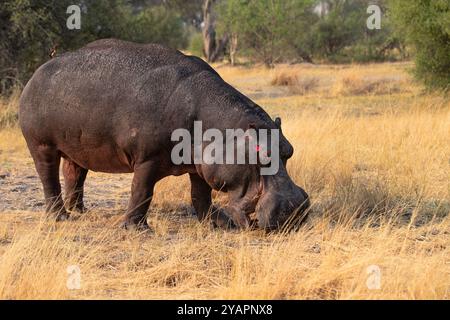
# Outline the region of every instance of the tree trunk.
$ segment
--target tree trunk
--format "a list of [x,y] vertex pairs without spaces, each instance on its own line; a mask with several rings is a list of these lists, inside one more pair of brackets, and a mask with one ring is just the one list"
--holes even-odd
[[215,49],[216,44],[215,40],[216,34],[215,35],[214,21],[211,10],[212,6],[214,0],[205,0],[203,4],[203,28],[202,32],[203,38],[203,48],[205,57],[207,61],[211,62],[211,57]]
[[213,11],[212,13],[212,8],[216,0],[204,0],[203,7],[203,30],[202,30],[204,49],[204,53],[205,57],[208,62],[215,62],[220,59],[223,55],[226,47],[228,43],[228,36],[224,35],[219,41],[216,40],[215,21],[215,17]]
[[234,32],[231,36],[230,44],[229,49],[230,53],[229,51],[231,65],[234,66],[236,62],[236,55],[238,43],[238,37]]

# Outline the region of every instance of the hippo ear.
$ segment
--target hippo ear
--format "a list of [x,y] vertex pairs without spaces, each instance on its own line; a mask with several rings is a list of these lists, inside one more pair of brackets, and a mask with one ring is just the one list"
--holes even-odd
[[280,128],[281,128],[281,118],[280,117],[276,117],[274,121],[276,125]]

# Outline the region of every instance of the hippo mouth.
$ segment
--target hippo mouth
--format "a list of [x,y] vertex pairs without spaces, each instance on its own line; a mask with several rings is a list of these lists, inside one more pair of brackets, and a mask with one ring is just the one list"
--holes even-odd
[[285,222],[271,224],[263,226],[262,227],[262,223],[259,219],[255,211],[247,215],[249,224],[251,230],[258,230],[262,229],[269,232],[277,230],[281,231],[296,230],[302,225],[303,225],[306,220],[308,216],[308,210],[310,205],[308,200],[307,204],[303,204],[293,210],[291,214],[283,221]]
[[306,220],[308,213],[309,203],[306,205],[301,205],[294,210],[285,221],[281,225],[280,223],[269,225],[263,228],[260,227],[260,222],[256,213],[256,211],[246,214],[249,222],[249,228],[252,230],[258,230],[263,229],[269,232],[277,230],[297,230]]
[[246,215],[252,229],[263,229],[268,231],[281,230],[289,230],[294,229],[303,224],[307,217],[310,204],[309,196],[304,190],[290,181],[285,184],[277,184],[279,188],[275,188],[268,182],[261,179],[260,187],[257,194],[254,198],[254,210],[250,212]]

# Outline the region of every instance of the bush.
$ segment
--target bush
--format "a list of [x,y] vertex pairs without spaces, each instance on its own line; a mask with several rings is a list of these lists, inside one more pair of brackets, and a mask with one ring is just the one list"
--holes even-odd
[[240,50],[246,52],[255,60],[259,62],[263,62],[266,66],[273,66],[274,63],[287,58],[295,51],[300,50],[299,46],[294,46],[295,43],[292,38],[293,34],[298,34],[299,30],[303,30],[304,16],[311,16],[313,12],[308,12],[314,1],[310,0],[229,0],[222,2],[218,9],[219,23],[219,32],[234,35],[238,40],[238,46]]
[[184,30],[182,18],[177,13],[162,6],[155,6],[143,10],[135,15],[131,14],[124,18],[128,21],[122,38],[141,43],[157,43],[169,46],[175,48],[185,48],[187,44],[187,38]]
[[390,3],[391,16],[399,31],[405,34],[407,40],[414,47],[416,56],[415,61],[416,62],[415,73],[416,78],[423,82],[430,89],[440,89],[448,92],[450,88],[450,2],[447,0],[418,0],[414,1],[404,0],[392,0]]
[[81,47],[92,41],[103,38],[117,38],[139,42],[155,42],[174,47],[182,48],[188,43],[181,17],[172,10],[162,5],[156,5],[143,9],[135,10],[129,5],[127,0],[86,0],[82,2],[81,30],[68,30],[66,26],[67,15],[66,10],[68,6],[73,4],[73,0],[3,0],[0,5],[0,94],[10,94],[12,87],[25,84],[37,68],[49,59],[50,49],[57,44],[59,53]]
[[196,56],[201,57],[204,55],[203,52],[203,38],[201,33],[200,32],[196,32],[191,35],[189,42],[188,50],[191,54]]
[[[397,58],[404,58],[405,54],[405,50],[401,38],[395,34],[390,21],[386,14],[382,14],[382,29],[369,30],[366,25],[368,15],[366,11],[369,4],[376,4],[380,6],[382,11],[386,11],[384,0],[375,0],[371,1],[363,0],[352,0],[342,1],[336,0],[334,1],[329,1],[330,6],[328,14],[320,18],[318,22],[312,25],[311,39],[312,51],[315,57],[338,63],[363,62],[394,60]],[[400,54],[394,55],[397,50]]]
[[[368,4],[376,4],[385,9],[384,0],[336,0],[320,1],[326,8],[323,13],[318,12],[319,1],[305,0],[228,0],[222,2],[218,9],[219,30],[223,33],[237,35],[240,53],[247,54],[257,61],[262,62],[269,66],[276,62],[285,62],[298,61],[311,62],[316,59],[342,63],[347,62],[363,62],[391,60],[404,57],[404,48],[400,39],[394,32],[387,16],[383,15],[382,30],[369,30],[366,25],[368,16],[367,11]],[[396,51],[400,51],[399,55],[392,55]]]

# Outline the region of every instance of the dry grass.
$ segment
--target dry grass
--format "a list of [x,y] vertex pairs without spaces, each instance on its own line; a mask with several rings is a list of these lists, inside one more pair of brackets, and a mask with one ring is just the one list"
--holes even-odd
[[404,84],[406,83],[396,79],[382,78],[368,79],[355,74],[351,74],[342,77],[334,86],[332,91],[336,96],[342,95],[346,96],[359,95],[378,95],[398,93],[406,90]]
[[297,83],[298,79],[298,75],[294,73],[282,72],[278,72],[280,73],[275,74],[270,83],[271,85],[276,86],[293,86]]
[[294,73],[280,72],[275,75],[271,81],[271,85],[278,86],[287,86],[292,94],[305,95],[313,92],[318,86],[320,80],[316,77],[310,77],[302,78],[298,75]]
[[20,94],[18,90],[13,93],[13,95],[7,99],[0,96],[0,129],[5,128],[10,128],[15,126],[17,122],[18,117],[17,116],[17,107]]
[[[370,95],[383,95],[399,93],[410,93],[412,90],[410,77],[403,72],[396,74],[392,70],[386,70],[385,65],[351,66],[335,66],[331,67],[321,66],[302,65],[300,66],[281,66],[272,71],[273,75],[269,83],[273,86],[287,87],[290,94],[297,95],[318,95],[330,97]],[[329,73],[324,74],[324,67]]]
[[[389,91],[379,95],[364,89],[361,94],[336,91],[331,95],[319,92],[285,96],[264,96],[257,100],[271,115],[283,117],[283,131],[297,150],[288,165],[291,176],[311,194],[313,203],[308,223],[295,233],[266,235],[260,232],[228,232],[212,230],[188,215],[189,187],[186,177],[166,179],[158,185],[150,216],[153,232],[144,235],[117,229],[118,216],[125,208],[130,179],[115,175],[91,174],[87,181],[88,206],[100,202],[117,201],[111,209],[99,207],[73,221],[56,224],[43,220],[41,212],[4,210],[0,215],[0,299],[122,298],[330,299],[450,299],[450,143],[450,103],[443,98],[421,95],[409,81],[403,66],[384,64],[368,66],[366,72],[389,78],[399,75],[407,84],[397,92]],[[11,175],[5,179],[20,179],[34,171],[18,129],[10,128],[0,131],[0,175],[5,171]],[[253,86],[257,90],[270,90],[274,71],[255,68],[244,73],[242,68],[218,68],[225,78],[238,87]],[[363,67],[336,68],[343,74],[334,75],[335,67],[300,67],[306,77],[316,77],[324,87],[332,74],[335,79],[330,88],[348,73],[362,74]],[[66,267],[77,264],[81,270],[81,290],[68,290]],[[367,269],[372,264],[381,268],[381,288],[373,291],[367,288]],[[4,194],[27,207],[27,194]],[[42,197],[39,189],[32,196]]]

